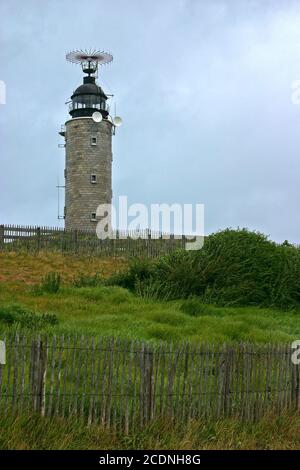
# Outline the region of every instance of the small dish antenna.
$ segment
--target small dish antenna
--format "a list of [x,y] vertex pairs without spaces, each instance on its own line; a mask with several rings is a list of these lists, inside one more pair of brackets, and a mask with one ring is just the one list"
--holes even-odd
[[93,121],[98,123],[102,121],[102,114],[100,112],[96,111],[92,114],[92,117]]
[[121,117],[117,116],[116,115],[113,119],[113,123],[115,127],[120,127],[123,123],[123,121]]

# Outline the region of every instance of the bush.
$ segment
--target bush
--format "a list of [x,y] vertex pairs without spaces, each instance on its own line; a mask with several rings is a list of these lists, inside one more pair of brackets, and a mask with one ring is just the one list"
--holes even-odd
[[167,257],[163,262],[158,262],[158,268],[161,275],[169,285],[173,298],[183,298],[192,295],[201,296],[204,303],[216,303],[222,305],[254,305],[287,307],[299,304],[300,296],[300,252],[298,248],[286,244],[280,245],[270,241],[264,235],[246,230],[234,230],[228,229],[209,236],[205,239],[204,246],[201,250],[184,253],[176,260],[174,254]]
[[141,280],[137,278],[135,284],[135,293],[140,297],[146,300],[158,300],[158,299],[167,301],[170,297],[170,293],[165,287],[165,285],[163,281],[152,277]]
[[199,275],[196,274],[197,269],[194,258],[190,252],[183,250],[178,250],[158,259],[155,268],[155,278],[163,283],[163,292],[168,292],[169,298],[173,299],[186,298],[193,294],[197,294],[197,289],[199,281]]
[[99,273],[97,273],[94,275],[82,274],[84,273],[79,273],[79,275],[75,278],[74,278],[72,283],[74,287],[79,287],[77,288],[86,287],[96,287],[104,285],[104,279],[101,277]]
[[58,325],[58,320],[55,314],[37,314],[18,305],[10,305],[12,306],[0,307],[0,322],[9,325],[16,325],[22,327],[33,329],[37,329],[49,326]]
[[154,261],[146,258],[134,258],[131,259],[127,268],[117,273],[110,278],[107,282],[108,285],[117,285],[121,287],[126,288],[132,291],[135,291],[137,281],[142,282],[150,280],[154,272]]
[[262,234],[245,230],[227,230],[208,236],[202,249],[195,253],[196,272],[201,271],[198,286],[198,294],[202,295],[204,303],[215,302],[224,305],[258,305],[288,307],[299,303],[300,297],[300,251],[296,247],[276,244],[270,241]]
[[135,292],[144,297],[176,299],[188,298],[192,296],[201,297],[203,303],[207,304],[232,305],[250,305],[288,307],[293,307],[299,305],[300,297],[300,250],[286,242],[280,245],[269,240],[265,235],[244,229],[240,230],[227,229],[206,237],[203,248],[197,251],[190,251],[178,250],[155,261],[143,260],[134,260],[129,266],[127,270],[121,273],[112,281]]
[[56,293],[59,291],[61,282],[61,277],[59,273],[51,272],[47,274],[46,274],[43,279],[40,287],[42,291],[49,293]]

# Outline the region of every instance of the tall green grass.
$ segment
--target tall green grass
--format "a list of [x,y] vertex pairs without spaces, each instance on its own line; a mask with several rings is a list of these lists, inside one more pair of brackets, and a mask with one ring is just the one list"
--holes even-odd
[[[165,301],[139,297],[126,289],[115,286],[87,287],[78,288],[72,287],[62,287],[56,295],[44,293],[37,295],[29,288],[21,288],[7,287],[2,290],[0,284],[0,311],[14,315],[11,323],[0,317],[0,333],[3,337],[6,332],[16,329],[20,330],[26,328],[25,322],[19,320],[18,311],[30,312],[30,321],[35,330],[51,334],[80,334],[98,336],[110,336],[142,340],[155,343],[189,341],[195,343],[203,341],[213,343],[225,342],[227,343],[245,341],[263,343],[281,343],[290,342],[300,337],[300,309],[282,309],[251,306],[241,307],[229,307],[206,304],[198,297],[169,301]],[[40,323],[40,318],[47,313],[57,319],[56,323]]]
[[129,435],[117,434],[112,431],[96,425],[87,426],[77,419],[51,418],[42,417],[36,414],[25,414],[17,415],[8,414],[5,416],[0,414],[0,449],[5,450],[77,450],[140,449],[192,450],[204,449],[300,449],[300,414],[287,414],[279,417],[272,415],[267,415],[257,423],[242,423],[235,419],[225,419],[217,421],[192,421],[186,425],[176,423],[171,420],[166,421],[158,420]]

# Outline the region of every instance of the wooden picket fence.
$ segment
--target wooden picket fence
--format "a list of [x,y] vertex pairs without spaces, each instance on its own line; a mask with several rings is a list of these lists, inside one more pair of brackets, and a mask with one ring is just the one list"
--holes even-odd
[[114,231],[111,238],[101,240],[97,236],[95,231],[73,230],[65,230],[61,228],[29,226],[7,225],[0,225],[0,251],[14,251],[39,252],[43,250],[58,251],[62,253],[67,253],[86,254],[96,256],[136,256],[157,257],[171,252],[179,248],[185,248],[187,240],[185,236],[180,236],[172,234],[160,233],[152,232],[148,230],[134,231]]
[[41,337],[12,335],[5,339],[7,363],[0,366],[0,413],[34,410],[45,416],[75,416],[91,423],[98,423],[126,433],[159,417],[185,422],[195,418],[216,419],[228,416],[235,416],[248,421],[256,420],[265,413],[272,410],[278,413],[291,409],[298,410],[300,405],[299,378],[299,366],[293,365],[291,358],[291,345],[255,345],[247,344],[235,345],[183,344],[175,346],[164,344],[155,347],[140,341],[111,338],[105,339],[80,336],[64,337],[49,336]]

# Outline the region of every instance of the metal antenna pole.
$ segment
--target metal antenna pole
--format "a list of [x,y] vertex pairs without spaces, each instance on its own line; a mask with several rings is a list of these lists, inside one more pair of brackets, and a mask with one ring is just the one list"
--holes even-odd
[[59,177],[58,179],[58,183],[56,187],[57,187],[58,195],[58,220],[60,220],[64,219],[64,216],[61,216],[60,213],[60,190],[61,188],[65,188],[65,186],[64,185],[60,185],[59,182]]
[[60,218],[60,202],[59,187],[59,176],[57,179],[57,191],[58,195],[57,193],[58,203],[58,210],[57,215],[58,221]]

